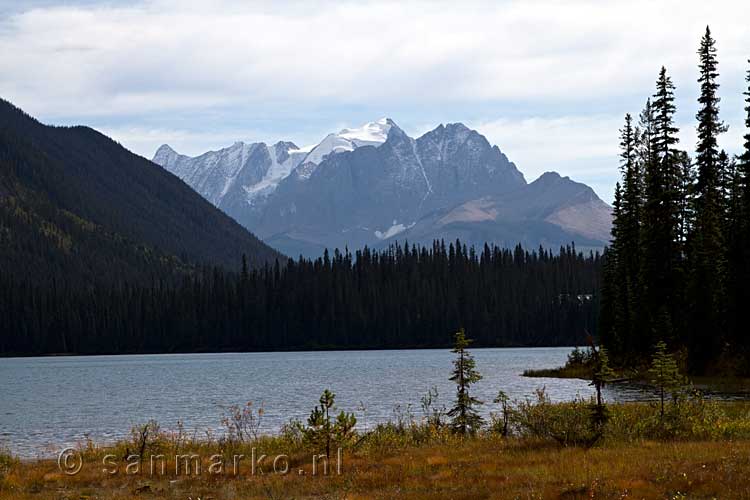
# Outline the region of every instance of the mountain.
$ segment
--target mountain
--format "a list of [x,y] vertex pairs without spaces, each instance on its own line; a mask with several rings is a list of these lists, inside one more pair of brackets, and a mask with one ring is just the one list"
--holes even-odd
[[599,198],[590,187],[573,181],[554,172],[547,172],[538,179],[513,192],[502,195],[491,195],[471,200],[449,208],[435,211],[424,217],[403,233],[400,237],[411,242],[428,244],[438,237],[450,240],[460,239],[467,244],[481,247],[487,241],[503,247],[511,247],[519,243],[528,249],[541,245],[546,248],[558,248],[572,241],[582,250],[600,250],[607,239],[611,229],[611,208]]
[[21,278],[32,278],[36,281],[56,278],[87,283],[121,281],[132,282],[170,275],[200,264],[219,265],[229,269],[239,269],[243,254],[247,255],[250,266],[260,266],[281,256],[200,196],[177,177],[145,159],[130,152],[109,138],[88,127],[55,127],[43,125],[6,101],[0,99],[0,268]]
[[[603,248],[609,236],[610,208],[588,187],[550,172],[529,185],[514,164],[482,135],[460,123],[441,125],[416,139],[410,137],[388,118],[329,135],[313,147],[299,149],[291,142],[274,145],[236,143],[233,147],[192,158],[178,154],[167,145],[160,147],[153,160],[178,176],[220,208],[272,246],[290,255],[319,256],[325,248],[354,248],[387,245],[398,239],[428,243],[434,238],[454,239],[455,235],[475,244],[493,243],[509,246],[519,243],[557,247],[575,241],[582,247]],[[280,144],[284,166],[280,167],[277,152]]]

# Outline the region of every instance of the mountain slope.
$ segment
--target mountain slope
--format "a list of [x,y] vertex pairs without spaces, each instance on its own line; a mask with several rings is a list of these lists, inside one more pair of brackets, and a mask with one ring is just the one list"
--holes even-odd
[[598,198],[590,187],[573,181],[554,172],[548,172],[533,182],[509,193],[491,195],[471,200],[446,209],[437,210],[429,214],[399,235],[399,239],[417,243],[428,244],[435,239],[461,240],[479,247],[488,241],[507,248],[520,243],[529,249],[541,245],[547,248],[558,248],[574,241],[579,249],[600,249],[609,236],[611,224],[611,207]]
[[3,219],[0,259],[6,264],[24,260],[24,254],[46,256],[37,260],[40,268],[27,271],[38,274],[59,272],[61,266],[75,269],[83,281],[113,278],[119,273],[122,280],[133,279],[129,272],[139,276],[156,275],[184,266],[199,264],[216,264],[232,269],[239,269],[242,253],[247,254],[250,264],[260,265],[280,256],[201,197],[176,177],[96,131],[86,127],[52,127],[43,125],[7,102],[0,100],[0,204]]

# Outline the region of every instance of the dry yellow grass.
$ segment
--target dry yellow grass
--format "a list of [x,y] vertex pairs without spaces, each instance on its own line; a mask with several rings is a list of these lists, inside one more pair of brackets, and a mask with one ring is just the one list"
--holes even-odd
[[101,455],[88,457],[80,474],[67,476],[59,472],[56,460],[12,463],[0,483],[0,499],[122,499],[139,498],[194,499],[295,499],[318,498],[375,499],[397,498],[414,499],[448,499],[515,498],[529,499],[580,498],[750,498],[750,441],[654,442],[609,445],[592,449],[566,448],[491,437],[485,437],[441,445],[412,446],[390,452],[344,455],[342,474],[312,477],[310,459],[298,454],[291,459],[291,472],[287,475],[267,474],[250,476],[249,465],[236,476],[203,474],[196,477],[175,476],[171,462],[166,476],[138,474],[128,476],[122,472],[111,476],[102,472]]

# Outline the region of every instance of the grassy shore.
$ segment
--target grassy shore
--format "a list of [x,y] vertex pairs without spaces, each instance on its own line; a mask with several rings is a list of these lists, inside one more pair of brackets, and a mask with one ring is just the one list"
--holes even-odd
[[128,475],[122,473],[112,476],[102,473],[101,464],[89,464],[76,476],[67,476],[59,471],[55,460],[13,463],[5,474],[0,495],[3,499],[76,499],[185,498],[222,499],[247,498],[269,499],[340,498],[360,499],[397,498],[416,499],[541,498],[750,498],[746,478],[750,476],[750,441],[644,442],[611,445],[589,449],[557,446],[492,437],[407,447],[379,454],[344,453],[341,474],[311,476],[309,458],[299,455],[293,458],[295,472],[285,475],[270,473],[211,476],[207,474],[192,477],[178,476],[168,468],[166,476]]
[[[647,403],[608,405],[608,419],[596,441],[590,439],[589,401],[552,404],[540,393],[536,401],[518,402],[509,412],[509,436],[501,435],[504,419],[498,414],[474,438],[453,434],[445,423],[428,415],[379,426],[368,432],[352,435],[343,443],[334,443],[326,475],[319,457],[313,471],[313,458],[322,452],[321,447],[309,444],[293,425],[274,436],[228,440],[224,437],[194,437],[181,431],[156,430],[145,439],[136,427],[131,438],[108,447],[83,442],[62,468],[73,471],[81,457],[81,471],[69,476],[61,469],[57,459],[21,460],[0,453],[0,499],[109,499],[144,498],[204,499],[409,498],[415,499],[534,498],[750,498],[746,477],[750,477],[750,406],[746,403],[721,403],[696,399],[668,406],[664,415],[656,405]],[[256,459],[256,471],[252,469],[253,452]],[[340,462],[336,449],[343,448]],[[186,460],[191,473],[184,472]]]

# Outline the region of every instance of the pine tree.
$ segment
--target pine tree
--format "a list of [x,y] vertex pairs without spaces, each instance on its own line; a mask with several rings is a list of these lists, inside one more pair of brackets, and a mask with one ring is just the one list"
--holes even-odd
[[601,408],[603,405],[602,390],[613,378],[615,374],[610,365],[609,358],[606,348],[602,346],[596,347],[592,338],[591,343],[592,379],[591,384],[595,387],[596,393],[596,405]]
[[466,338],[465,332],[462,327],[455,335],[453,352],[456,356],[453,373],[449,379],[457,384],[456,402],[447,415],[452,419],[451,426],[455,432],[465,435],[475,434],[483,423],[483,419],[478,413],[476,407],[483,403],[469,394],[470,386],[481,380],[481,376],[476,370],[474,357],[466,350],[472,341]]
[[665,400],[667,395],[671,394],[675,402],[679,392],[686,384],[685,378],[681,374],[675,358],[667,349],[667,344],[663,341],[659,341],[656,345],[653,353],[649,370],[650,380],[651,384],[657,389],[660,400],[660,416],[663,420],[665,412]]
[[601,313],[599,323],[602,340],[623,354],[627,351],[624,345],[626,340],[624,331],[627,321],[623,307],[625,302],[622,292],[622,276],[623,267],[620,261],[621,249],[624,239],[622,235],[624,224],[622,208],[622,190],[618,181],[615,188],[612,213],[611,244],[606,250],[604,258],[603,272],[605,285],[602,289]]
[[643,137],[649,142],[641,148],[645,149],[644,166],[643,249],[643,263],[641,267],[640,284],[642,291],[645,316],[637,343],[641,350],[652,343],[652,339],[657,331],[672,337],[672,329],[681,308],[676,296],[676,291],[682,288],[678,279],[681,257],[677,242],[679,223],[679,186],[678,163],[679,153],[676,149],[678,128],[674,125],[674,86],[664,67],[662,67],[657,82],[653,103],[645,110],[647,122]]
[[621,132],[621,171],[623,183],[618,237],[621,241],[617,242],[618,266],[617,278],[621,284],[618,300],[622,301],[618,308],[621,312],[624,323],[620,328],[619,335],[624,342],[626,351],[630,353],[634,351],[632,343],[638,330],[641,293],[639,279],[641,264],[641,232],[643,204],[643,180],[638,153],[639,131],[632,123],[632,117],[628,113],[625,118],[625,125]]
[[[609,346],[622,357],[626,356],[628,353],[624,345],[625,339],[622,338],[616,327],[616,308],[618,307],[617,290],[617,281],[616,277],[617,269],[617,261],[614,248],[610,247],[605,247],[602,257],[602,283],[600,291],[601,296],[600,300],[599,329],[601,342]],[[616,220],[617,203],[613,203],[613,231],[615,231],[614,219]],[[619,190],[615,190],[615,200],[619,199]]]
[[499,390],[498,393],[493,402],[500,405],[502,416],[501,415],[502,420],[498,424],[500,432],[503,437],[507,437],[509,432],[509,428],[511,413],[510,398],[503,390]]
[[750,293],[747,288],[750,281],[750,68],[746,74],[747,89],[744,93],[745,97],[745,127],[744,142],[742,152],[736,159],[730,209],[734,213],[730,216],[732,227],[729,234],[732,238],[729,244],[728,267],[728,276],[730,280],[728,287],[730,310],[728,316],[730,324],[728,329],[733,343],[744,350],[745,358],[750,350],[750,337],[747,333],[747,322],[745,309],[750,300]]
[[720,98],[717,94],[719,87],[717,80],[718,76],[718,63],[716,55],[717,51],[714,40],[711,35],[710,29],[707,25],[706,31],[701,40],[699,51],[699,80],[701,92],[698,100],[700,108],[696,116],[698,123],[697,129],[698,141],[696,152],[696,161],[698,168],[698,182],[697,189],[700,197],[706,196],[711,190],[718,189],[722,173],[719,168],[718,136],[727,130],[726,125],[719,119],[719,106]]
[[331,446],[334,442],[340,446],[346,443],[351,436],[357,421],[354,414],[341,411],[334,420],[331,415],[335,409],[335,394],[326,389],[320,397],[318,406],[313,409],[308,419],[307,426],[302,429],[304,439],[317,449],[325,450],[325,457],[330,458]]
[[335,401],[335,395],[326,388],[319,399],[319,405],[313,409],[308,419],[308,425],[304,433],[306,440],[314,446],[325,449],[326,457],[330,457],[330,448],[333,431],[333,426],[330,415]]
[[724,335],[723,328],[725,297],[724,293],[726,266],[724,250],[723,220],[724,197],[722,191],[722,181],[725,177],[718,147],[718,136],[726,130],[726,126],[719,120],[718,71],[715,43],[707,26],[698,51],[701,94],[698,100],[700,108],[696,116],[698,140],[696,151],[697,179],[695,190],[695,224],[690,243],[690,285],[689,289],[691,318],[689,323],[691,364],[697,369],[703,369],[708,360],[717,357]]

